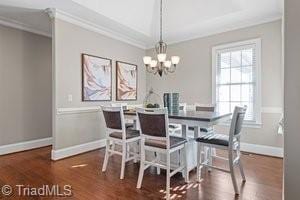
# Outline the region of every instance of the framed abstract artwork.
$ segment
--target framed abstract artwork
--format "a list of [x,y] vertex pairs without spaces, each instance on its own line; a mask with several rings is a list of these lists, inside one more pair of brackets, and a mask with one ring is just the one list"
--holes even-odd
[[112,60],[110,59],[100,57],[86,54],[82,54],[82,101],[108,101],[112,100]]
[[116,64],[116,100],[120,101],[133,100],[137,100],[137,73],[138,75],[137,69],[137,65],[119,61],[117,61]]

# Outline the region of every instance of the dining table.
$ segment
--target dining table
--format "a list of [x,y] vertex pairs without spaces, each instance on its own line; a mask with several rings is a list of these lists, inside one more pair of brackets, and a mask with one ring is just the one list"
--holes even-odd
[[[210,128],[219,123],[224,122],[229,120],[232,114],[230,113],[209,112],[205,111],[185,110],[181,110],[178,112],[172,112],[168,114],[169,123],[178,124],[180,124],[182,128],[182,137],[186,138],[187,136],[188,127],[193,127],[194,137],[195,138],[199,137],[200,132],[200,128]],[[134,110],[124,110],[124,114],[126,119],[132,119],[135,123],[137,118],[136,111]]]
[[[181,125],[181,130],[178,136],[185,138],[188,142],[187,148],[188,158],[187,163],[188,171],[195,169],[197,165],[197,151],[198,151],[196,139],[202,134],[207,134],[200,131],[202,127],[208,130],[213,130],[212,126],[228,121],[231,117],[232,113],[224,113],[203,111],[189,110],[181,110],[178,112],[172,112],[168,114],[169,123]],[[135,109],[129,110],[124,110],[124,115],[126,120],[133,120],[135,128],[138,129],[137,124],[137,115]],[[181,155],[171,155],[171,165],[176,165],[179,161]],[[164,159],[162,156],[162,163]],[[192,129],[188,128],[192,126]],[[150,156],[152,155],[147,155]]]

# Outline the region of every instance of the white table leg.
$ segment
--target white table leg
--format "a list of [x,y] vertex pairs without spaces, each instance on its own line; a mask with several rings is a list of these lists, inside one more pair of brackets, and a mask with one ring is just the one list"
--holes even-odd
[[200,128],[201,127],[198,126],[194,127],[194,137],[195,139],[199,137],[200,137]]
[[[188,140],[187,135],[187,125],[183,124],[181,124],[182,137],[186,139],[187,140]],[[180,162],[180,159],[181,161],[184,155],[180,153],[179,154],[178,158]],[[185,177],[184,171],[182,171],[182,176]],[[187,156],[186,153],[185,156]],[[186,165],[188,164],[186,163],[185,163]]]
[[182,127],[182,137],[186,139],[188,139],[187,136],[187,125],[183,124],[181,125]]

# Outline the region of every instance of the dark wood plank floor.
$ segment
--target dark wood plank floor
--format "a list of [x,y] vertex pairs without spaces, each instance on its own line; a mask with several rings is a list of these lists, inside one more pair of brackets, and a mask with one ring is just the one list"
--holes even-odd
[[[151,168],[145,172],[142,189],[139,190],[135,188],[138,175],[139,164],[130,163],[126,164],[125,180],[119,180],[120,166],[120,157],[114,156],[110,159],[107,172],[102,174],[101,169],[104,156],[104,149],[93,151],[66,159],[54,162],[50,160],[51,147],[47,147],[34,150],[3,156],[0,157],[0,187],[6,184],[13,185],[22,184],[31,187],[40,187],[44,185],[72,185],[72,197],[54,197],[50,198],[30,197],[19,196],[15,194],[9,197],[0,194],[0,199],[75,199],[94,200],[99,199],[103,200],[126,199],[130,200],[157,199],[161,199],[164,197],[165,182],[165,174],[155,175],[155,169]],[[243,186],[241,183],[241,178],[238,173],[238,180],[242,192],[240,196],[235,196],[231,182],[230,175],[225,173],[213,170],[211,173],[206,172],[202,173],[204,178],[201,183],[195,183],[195,172],[190,173],[190,183],[186,185],[180,173],[171,178],[172,194],[173,199],[229,200],[237,199],[250,200],[280,200],[282,196],[282,159],[249,154],[251,155],[243,155],[243,159],[247,181]],[[217,165],[225,167],[225,163],[218,162]]]

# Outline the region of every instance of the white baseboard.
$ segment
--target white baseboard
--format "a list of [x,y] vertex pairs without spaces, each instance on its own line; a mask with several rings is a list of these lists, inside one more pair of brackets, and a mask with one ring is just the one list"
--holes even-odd
[[259,154],[264,155],[273,156],[282,158],[283,156],[283,148],[277,147],[268,146],[262,145],[253,144],[245,143],[241,143],[241,151],[245,151],[246,152]]
[[52,154],[51,156],[52,160],[57,160],[68,157],[72,156],[86,152],[104,147],[105,147],[106,143],[106,139],[103,139],[99,140],[91,142],[78,145],[65,148],[57,150],[52,150]]
[[3,155],[17,152],[22,151],[38,148],[46,146],[52,145],[52,137],[48,138],[46,138],[34,140],[23,142],[16,143],[12,144],[4,145],[0,146],[0,155]]

